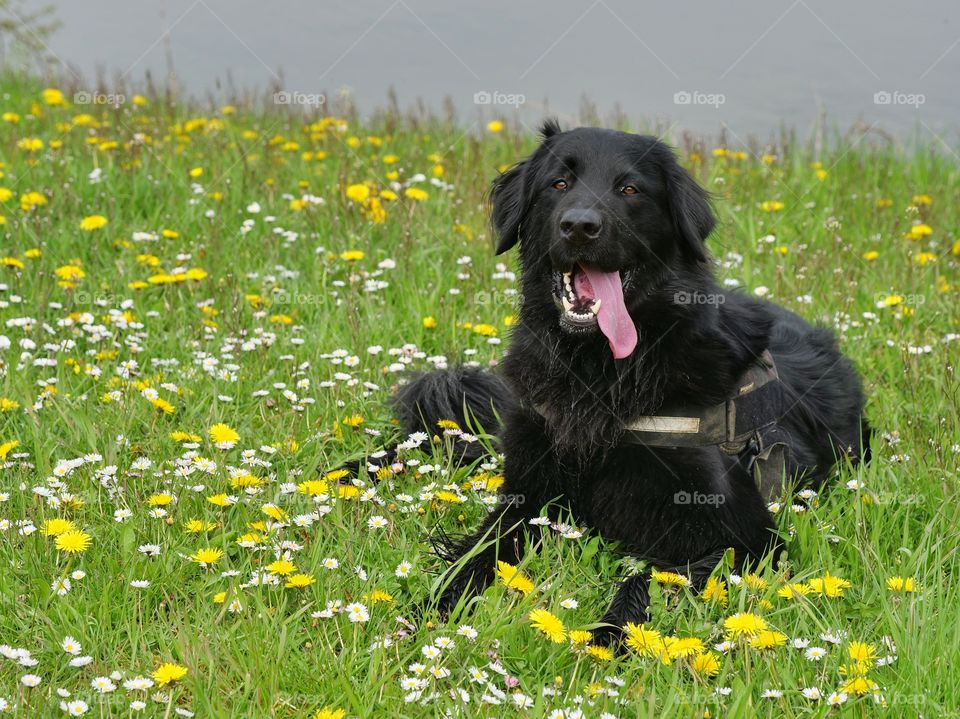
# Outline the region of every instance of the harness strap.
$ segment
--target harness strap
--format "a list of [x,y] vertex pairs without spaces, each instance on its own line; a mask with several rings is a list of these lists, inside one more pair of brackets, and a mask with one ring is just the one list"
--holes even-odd
[[746,447],[749,440],[764,429],[774,425],[779,417],[780,403],[779,377],[771,354],[766,349],[755,363],[740,378],[737,394],[724,402],[699,410],[668,408],[657,415],[641,416],[626,425],[626,440],[638,444],[667,447],[691,447],[718,446],[727,454],[738,454]]

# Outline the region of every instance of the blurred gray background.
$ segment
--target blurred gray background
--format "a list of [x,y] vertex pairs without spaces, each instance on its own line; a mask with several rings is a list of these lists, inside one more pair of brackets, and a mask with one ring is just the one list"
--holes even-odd
[[844,132],[856,123],[904,138],[913,137],[955,148],[960,115],[960,4],[955,0],[794,0],[656,3],[633,0],[488,0],[479,4],[439,0],[371,0],[362,3],[331,0],[57,0],[51,2],[25,0],[26,10],[52,4],[63,26],[49,38],[49,49],[90,83],[98,75],[141,84],[148,69],[159,83],[166,79],[172,66],[181,89],[197,97],[228,98],[228,88],[264,90],[270,86],[306,96],[348,89],[362,113],[385,105],[389,88],[395,89],[403,108],[419,100],[440,112],[445,97],[451,98],[462,121],[494,117],[534,125],[548,110],[573,123],[586,96],[604,117],[619,107],[632,122],[715,134],[725,126],[731,142],[752,135],[762,139],[786,125],[805,138],[825,112],[828,126]]

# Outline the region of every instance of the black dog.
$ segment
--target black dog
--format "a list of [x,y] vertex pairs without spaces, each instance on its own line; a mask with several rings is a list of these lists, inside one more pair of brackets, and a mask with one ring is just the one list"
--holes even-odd
[[[852,464],[867,457],[869,431],[862,417],[864,398],[859,378],[828,330],[814,327],[785,309],[715,284],[704,245],[716,222],[705,192],[677,162],[670,148],[651,137],[585,127],[564,133],[550,121],[542,127],[543,142],[533,155],[497,178],[492,187],[492,224],[500,239],[498,254],[519,243],[522,272],[521,315],[502,365],[506,381],[497,375],[460,369],[423,375],[402,389],[395,400],[404,425],[411,432],[445,418],[468,422],[465,406],[488,431],[503,416],[498,434],[505,457],[505,496],[523,496],[524,502],[501,505],[474,536],[447,545],[446,558],[455,561],[437,605],[449,613],[467,592],[480,592],[493,579],[496,559],[518,563],[530,520],[547,504],[570,512],[578,521],[660,567],[686,574],[696,587],[705,582],[727,548],[733,548],[736,566],[758,559],[777,544],[767,502],[798,483],[819,488],[842,456]],[[649,576],[641,573],[620,584],[595,641],[615,641],[625,623],[646,621]]]

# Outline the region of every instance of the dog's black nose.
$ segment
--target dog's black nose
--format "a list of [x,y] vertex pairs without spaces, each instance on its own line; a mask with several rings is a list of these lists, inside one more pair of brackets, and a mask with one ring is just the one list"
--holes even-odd
[[583,242],[594,240],[599,236],[602,224],[602,219],[599,212],[593,209],[572,208],[565,211],[560,220],[560,228],[563,238],[578,242]]

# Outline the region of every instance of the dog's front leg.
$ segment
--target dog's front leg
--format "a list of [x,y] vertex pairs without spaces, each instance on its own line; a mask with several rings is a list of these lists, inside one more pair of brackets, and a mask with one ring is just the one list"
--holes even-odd
[[[492,513],[477,532],[457,541],[442,538],[436,543],[438,554],[452,564],[442,575],[436,606],[441,615],[447,617],[457,606],[463,597],[482,593],[494,578],[497,562],[502,561],[514,565],[519,563],[524,551],[527,517],[517,504],[507,503]],[[531,534],[538,533],[538,527],[529,527]]]
[[[623,628],[628,623],[640,624],[648,621],[650,571],[646,570],[641,573],[629,577],[618,586],[617,592],[608,610],[601,621],[605,625],[593,631],[593,643],[605,645],[613,645],[621,649],[624,636]],[[717,565],[723,557],[725,549],[711,551],[686,564],[672,567],[664,567],[662,571],[670,571],[687,577],[695,591],[701,590]],[[746,552],[735,551],[736,569],[741,565]]]
[[649,589],[650,575],[648,571],[629,577],[619,584],[614,599],[601,621],[604,625],[593,631],[592,641],[596,644],[619,647],[623,637],[623,627],[628,623],[641,624],[648,621]]
[[503,442],[506,457],[501,504],[485,521],[477,532],[459,541],[440,540],[437,544],[438,554],[452,563],[435,588],[437,609],[445,616],[455,609],[463,597],[481,593],[494,578],[498,560],[513,565],[520,563],[527,540],[535,548],[540,544],[540,526],[530,524],[530,520],[540,515],[541,508],[560,498],[563,493],[556,480],[563,469],[552,452],[544,449],[550,446],[542,418],[532,412],[520,410],[508,416]]

